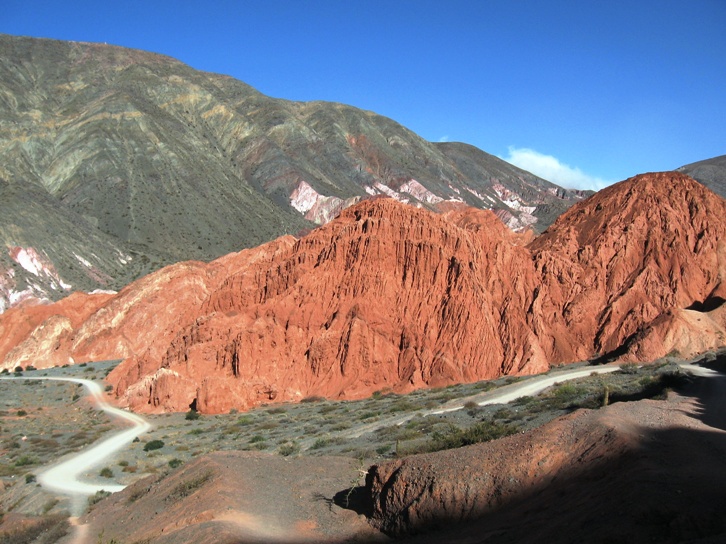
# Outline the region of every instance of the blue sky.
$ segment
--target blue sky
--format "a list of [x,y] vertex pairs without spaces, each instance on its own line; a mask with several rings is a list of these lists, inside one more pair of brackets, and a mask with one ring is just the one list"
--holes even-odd
[[77,1],[3,0],[0,10],[0,33],[121,45],[170,55],[196,68],[231,75],[271,96],[295,100],[328,100],[348,104],[389,116],[430,141],[463,141],[518,164],[553,181],[569,186],[596,188],[647,171],[665,170],[726,153],[726,0],[562,1],[509,0],[265,1]]

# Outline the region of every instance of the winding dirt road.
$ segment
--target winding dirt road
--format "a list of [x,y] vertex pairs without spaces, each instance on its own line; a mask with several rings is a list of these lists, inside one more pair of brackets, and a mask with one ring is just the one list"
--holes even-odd
[[[109,483],[100,484],[82,481],[81,475],[105,462],[108,458],[128,445],[137,437],[151,429],[151,424],[140,416],[111,406],[104,399],[100,385],[92,381],[79,378],[33,377],[23,377],[22,380],[42,380],[65,381],[81,384],[86,388],[92,401],[96,407],[112,416],[132,425],[130,428],[122,430],[78,453],[71,454],[64,459],[37,474],[37,480],[44,487],[54,492],[76,498],[80,497],[84,499],[101,490],[112,492],[121,491],[125,486],[119,484]],[[1,378],[11,381],[17,378]]]

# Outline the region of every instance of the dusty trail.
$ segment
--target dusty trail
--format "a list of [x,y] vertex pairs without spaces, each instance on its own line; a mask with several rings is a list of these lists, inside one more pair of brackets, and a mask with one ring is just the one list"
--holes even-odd
[[100,484],[82,481],[80,475],[97,466],[129,444],[137,437],[150,429],[152,425],[141,416],[113,407],[104,400],[100,385],[92,381],[78,378],[32,377],[2,378],[10,381],[17,379],[67,381],[84,385],[96,407],[112,416],[132,425],[131,427],[114,434],[83,451],[66,456],[66,458],[37,474],[37,480],[43,487],[57,493],[69,496],[73,499],[74,514],[80,514],[85,504],[86,498],[101,490],[116,492],[121,490],[126,486],[110,483]]
[[[500,387],[495,390],[481,393],[471,396],[456,399],[444,404],[442,408],[417,413],[425,417],[463,409],[465,404],[469,402],[475,402],[480,406],[492,404],[507,404],[521,397],[536,395],[554,384],[588,376],[594,373],[600,374],[614,372],[620,369],[620,365],[612,364],[564,370],[556,370],[548,374],[526,378],[516,383]],[[342,433],[341,436],[348,438],[357,438],[364,434],[373,432],[380,428],[395,425],[400,425],[412,419],[416,414],[410,414],[397,416],[362,425]],[[309,447],[306,443],[304,446]]]

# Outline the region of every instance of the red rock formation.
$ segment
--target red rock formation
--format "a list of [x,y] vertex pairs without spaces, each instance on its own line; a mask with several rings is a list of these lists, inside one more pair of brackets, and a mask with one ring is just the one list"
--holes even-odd
[[[274,262],[254,263],[229,276],[206,301],[197,320],[180,331],[161,360],[149,354],[121,366],[111,375],[134,408],[184,410],[196,399],[197,408],[210,413],[250,407],[262,402],[299,400],[312,394],[338,398],[358,398],[387,387],[400,391],[473,380],[510,373],[542,372],[549,366],[525,321],[535,285],[531,260],[519,237],[506,229],[490,212],[471,210],[440,216],[408,207],[389,199],[365,202],[346,211],[335,221],[300,240]],[[156,380],[135,387],[136,379],[161,366],[167,370]],[[168,392],[179,386],[188,392],[185,399]],[[199,384],[195,396],[186,385]],[[132,363],[143,372],[128,371]]]
[[0,315],[0,368],[12,370],[16,367],[31,365],[39,369],[74,362],[68,350],[60,347],[67,342],[73,330],[79,328],[100,307],[112,297],[108,294],[89,295],[82,293],[75,293],[54,304],[26,305],[12,308]]
[[[541,284],[534,302],[529,322],[540,340],[550,361],[570,362],[587,358],[594,352],[605,353],[614,351],[645,326],[669,309],[684,308],[708,300],[721,286],[726,274],[726,201],[688,177],[674,172],[640,175],[609,187],[571,208],[529,246]],[[640,355],[646,360],[656,354],[644,352]]]
[[[185,410],[192,404],[206,413],[243,409],[265,402],[294,401],[313,395],[357,399],[383,387],[399,391],[546,370],[550,364],[567,363],[618,349],[643,361],[661,355],[663,346],[691,353],[724,343],[723,277],[726,273],[726,202],[689,178],[672,172],[639,176],[610,187],[571,209],[539,238],[511,233],[491,212],[457,207],[442,215],[414,209],[390,199],[371,200],[343,211],[338,219],[298,240],[288,237],[208,263],[181,263],[151,274],[72,319],[62,305],[47,306],[34,318],[22,318],[18,312],[0,316],[0,327],[23,331],[3,338],[0,355],[17,346],[4,364],[46,356],[52,339],[51,361],[126,358],[109,377],[123,401],[136,409],[148,411]],[[8,319],[30,319],[24,328],[9,323]],[[696,333],[708,333],[710,341],[699,341]]]

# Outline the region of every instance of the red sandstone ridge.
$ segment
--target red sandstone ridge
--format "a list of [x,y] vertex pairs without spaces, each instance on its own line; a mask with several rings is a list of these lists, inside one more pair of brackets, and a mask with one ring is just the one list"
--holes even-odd
[[[385,199],[362,203],[343,212],[338,219],[300,240],[273,263],[244,268],[228,277],[203,305],[199,318],[180,330],[161,360],[148,354],[122,364],[110,377],[130,404],[137,409],[183,410],[195,401],[198,409],[211,413],[249,407],[272,400],[295,401],[313,395],[341,398],[358,398],[387,387],[397,391],[474,380],[506,374],[540,372],[549,367],[537,340],[527,326],[526,315],[535,288],[534,271],[528,251],[520,244],[521,238],[507,229],[492,213],[470,209],[441,216]],[[138,380],[152,374],[152,380]]]
[[[73,319],[61,303],[49,307],[44,321],[35,320],[23,330],[37,336],[55,319],[70,319],[55,338],[50,358],[40,350],[49,343],[29,343],[16,334],[14,357],[29,361],[42,355],[48,364],[96,359],[126,358],[109,377],[121,401],[141,411],[180,411],[193,405],[206,413],[245,409],[267,401],[293,401],[315,395],[337,398],[358,398],[387,387],[396,391],[544,371],[550,366],[619,350],[628,357],[646,361],[675,349],[696,351],[723,344],[723,292],[726,201],[677,172],[641,175],[608,188],[571,209],[537,239],[510,232],[493,213],[465,208],[438,215],[385,199],[364,202],[342,212],[336,220],[298,240],[288,237],[208,263],[180,263],[143,278]],[[705,332],[712,342],[696,341]],[[0,317],[0,330],[4,325],[7,313]]]

